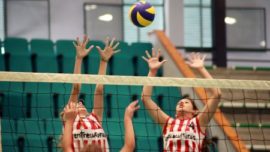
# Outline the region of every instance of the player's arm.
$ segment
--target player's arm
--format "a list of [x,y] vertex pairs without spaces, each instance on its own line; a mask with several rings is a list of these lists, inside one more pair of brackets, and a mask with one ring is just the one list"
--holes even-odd
[[[219,88],[210,88],[209,90],[208,88],[210,94],[204,107],[202,111],[202,112],[199,113],[198,117],[201,128],[204,130],[212,118],[215,113],[216,109],[217,111],[218,106],[221,96],[221,92]],[[190,67],[197,69],[197,70],[203,78],[209,79],[213,79],[213,78],[204,66],[205,55],[200,55],[200,53],[191,53],[188,58],[189,61],[186,63],[188,63]]]
[[129,105],[126,109],[124,119],[125,135],[125,139],[123,149],[122,147],[121,152],[130,152],[134,151],[135,147],[135,138],[133,126],[132,121],[133,116],[135,111],[139,109],[138,100],[136,100],[129,104]]
[[73,152],[72,145],[73,144],[72,141],[72,124],[67,122],[66,121],[66,125],[64,129],[63,138],[63,151],[66,152]]
[[[103,50],[98,46],[97,47],[98,50],[101,58],[100,63],[98,74],[101,75],[106,75],[106,71],[108,62],[111,57],[115,54],[119,52],[119,50],[115,51],[119,44],[119,42],[114,45],[115,38],[114,40],[114,38],[110,41],[109,42],[109,38],[107,38],[105,43],[107,44]],[[104,85],[102,84],[97,84],[96,87],[94,95],[94,101],[93,112],[98,118],[100,122],[101,124],[102,122],[103,114],[104,100],[103,102]]]
[[67,106],[66,106],[64,110],[64,112],[65,118],[64,116],[65,122],[63,123],[65,123],[63,135],[63,141],[62,143],[64,152],[73,152],[72,145],[73,144],[72,141],[73,124],[75,120],[77,114],[76,110],[76,106],[75,104],[71,104]]
[[[152,91],[153,87],[151,86],[146,86],[146,84],[143,88],[142,96],[142,100],[144,105],[150,114],[153,119],[159,124],[160,124],[163,129],[164,124],[165,126],[166,120],[170,117],[165,113],[160,109],[160,108],[152,99]],[[159,68],[167,61],[165,60],[164,60],[160,62],[159,60],[160,54],[160,50],[156,55],[156,53],[153,49],[152,52],[152,58],[151,56],[148,52],[147,50],[146,53],[147,58],[143,56],[143,59],[148,63],[149,69],[148,77],[155,77]]]
[[[86,36],[84,36],[84,38],[82,42],[81,42],[78,37],[76,40],[76,44],[74,41],[74,46],[76,49],[76,55],[74,69],[74,74],[80,74],[81,72],[81,68],[82,62],[84,57],[88,55],[88,54],[91,50],[94,47],[92,46],[87,49],[86,50],[86,46],[89,41],[88,37]],[[81,85],[80,83],[74,83],[72,87],[72,88],[70,96],[69,101],[68,103],[73,102],[77,102],[80,91]]]

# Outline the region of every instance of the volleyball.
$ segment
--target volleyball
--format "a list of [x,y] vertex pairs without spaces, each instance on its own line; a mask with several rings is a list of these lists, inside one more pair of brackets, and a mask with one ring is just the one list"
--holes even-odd
[[145,1],[140,1],[131,6],[130,10],[129,11],[129,17],[132,23],[137,26],[140,27],[145,27],[150,25],[153,21],[155,17],[155,8],[149,3]]

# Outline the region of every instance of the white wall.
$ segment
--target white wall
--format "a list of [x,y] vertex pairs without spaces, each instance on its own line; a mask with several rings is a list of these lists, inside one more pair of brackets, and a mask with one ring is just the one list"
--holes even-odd
[[73,39],[78,36],[80,36],[84,34],[84,14],[83,5],[85,2],[115,4],[121,4],[121,0],[109,0],[111,1],[105,0],[56,0],[52,0],[50,1],[51,11],[51,38],[52,40],[63,39]]
[[177,46],[184,46],[184,24],[184,9],[183,0],[168,0],[166,1],[165,2],[165,25],[166,33],[170,38],[173,43]]
[[48,26],[49,22],[48,17],[48,6],[49,6],[47,1],[19,1],[9,0],[11,1],[6,1],[7,9],[7,23],[6,21],[7,27],[7,35],[11,37],[15,37],[34,38],[45,38],[49,37],[49,30]]

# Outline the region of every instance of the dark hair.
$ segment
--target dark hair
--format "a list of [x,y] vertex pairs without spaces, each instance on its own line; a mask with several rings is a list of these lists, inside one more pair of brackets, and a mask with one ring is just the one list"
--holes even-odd
[[189,94],[184,94],[181,99],[187,99],[191,101],[193,108],[193,110],[199,110],[195,103],[196,102],[192,99],[191,99]]
[[202,149],[201,148],[202,152],[217,152],[218,150],[217,145],[218,139],[217,137],[209,138],[206,136],[205,137],[203,140]]
[[80,101],[84,106],[85,104],[85,103],[83,99],[79,99],[79,103]]

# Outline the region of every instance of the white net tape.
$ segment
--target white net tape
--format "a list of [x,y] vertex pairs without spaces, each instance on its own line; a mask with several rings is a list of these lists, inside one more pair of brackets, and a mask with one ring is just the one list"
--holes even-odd
[[93,84],[97,84],[120,85],[143,85],[160,86],[183,87],[193,87],[216,88],[220,88],[241,89],[270,90],[270,81],[265,81],[243,80],[221,79],[210,79],[188,78],[182,78],[160,77],[153,77],[129,76],[115,76],[99,75],[77,74],[67,74],[45,73],[38,73],[16,72],[0,72],[0,81],[17,82],[46,82],[57,83],[61,82],[66,83],[72,83]]

